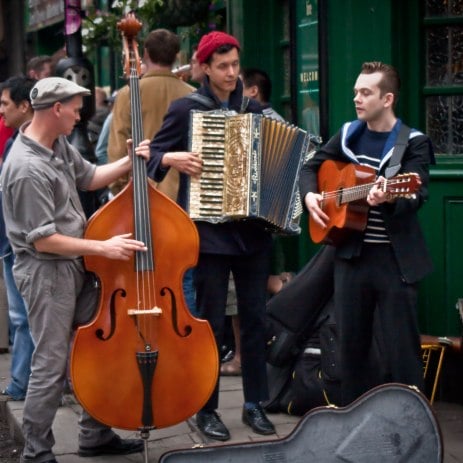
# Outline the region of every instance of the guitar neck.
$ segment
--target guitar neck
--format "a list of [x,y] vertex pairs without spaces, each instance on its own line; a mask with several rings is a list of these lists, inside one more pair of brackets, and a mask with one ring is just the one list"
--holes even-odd
[[374,182],[370,183],[359,185],[352,187],[344,188],[340,189],[335,192],[338,199],[338,204],[343,204],[364,199],[367,197],[370,190],[373,186]]

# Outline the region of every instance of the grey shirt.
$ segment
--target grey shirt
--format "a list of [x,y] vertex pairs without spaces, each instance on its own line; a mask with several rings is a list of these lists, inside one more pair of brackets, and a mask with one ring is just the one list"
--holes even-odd
[[24,135],[24,130],[28,123],[21,128],[2,170],[1,181],[3,197],[3,210],[8,237],[18,260],[24,252],[38,259],[72,259],[79,256],[71,257],[37,252],[33,244],[36,240],[56,233],[82,239],[86,223],[86,219],[78,194],[78,189],[86,190],[94,174],[96,166],[85,160],[63,135],[59,137],[51,150]]

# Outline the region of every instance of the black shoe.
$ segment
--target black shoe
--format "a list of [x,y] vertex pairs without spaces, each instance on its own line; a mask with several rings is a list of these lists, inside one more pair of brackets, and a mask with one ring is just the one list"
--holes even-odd
[[243,423],[251,427],[255,432],[259,434],[266,435],[274,434],[275,430],[274,426],[268,419],[263,409],[259,404],[253,408],[247,409],[243,407],[242,419]]
[[78,455],[82,457],[92,457],[100,455],[123,455],[141,452],[144,448],[143,440],[139,439],[122,439],[116,434],[110,441],[105,444],[93,447],[84,447],[80,446],[78,450]]
[[[47,460],[43,462],[40,463],[58,463],[58,461],[54,458]],[[30,460],[30,461],[34,461],[27,458],[23,458],[23,461],[26,462]]]
[[197,426],[202,433],[206,436],[212,439],[222,441],[226,441],[230,439],[230,434],[228,430],[221,420],[219,416],[215,411],[210,412],[202,411],[196,414],[196,420]]

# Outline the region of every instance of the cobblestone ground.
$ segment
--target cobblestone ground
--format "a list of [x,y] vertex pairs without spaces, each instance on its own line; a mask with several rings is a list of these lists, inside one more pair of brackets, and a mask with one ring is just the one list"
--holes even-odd
[[5,402],[0,402],[0,463],[19,463],[22,446],[21,444],[11,439],[10,432],[6,419],[5,406]]

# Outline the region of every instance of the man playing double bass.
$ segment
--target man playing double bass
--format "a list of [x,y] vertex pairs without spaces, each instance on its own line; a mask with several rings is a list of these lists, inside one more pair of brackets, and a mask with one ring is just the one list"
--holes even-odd
[[[214,224],[203,221],[196,222],[200,238],[200,254],[195,273],[196,302],[200,317],[208,320],[214,333],[218,350],[222,343],[224,330],[226,301],[230,271],[235,281],[238,307],[241,323],[241,349],[244,402],[242,420],[259,434],[271,434],[275,432],[273,424],[267,418],[259,402],[267,399],[264,321],[266,302],[266,287],[270,268],[271,234],[254,220]],[[191,110],[227,109],[242,112],[261,113],[261,107],[256,101],[243,99],[243,87],[239,78],[240,68],[239,56],[240,46],[236,38],[222,32],[211,32],[201,38],[196,54],[206,76],[197,93],[198,98],[184,97],[172,103],[161,128],[150,144],[151,157],[148,166],[148,174],[156,181],[161,181],[172,166],[181,173],[178,203],[186,209],[187,191],[187,177],[201,174],[202,163],[198,153],[188,152],[188,135]],[[225,441],[230,438],[229,432],[217,413],[219,384],[218,380],[213,394],[196,417],[198,427],[203,434],[212,439]]]
[[[97,255],[112,259],[128,260],[135,251],[146,251],[144,243],[131,238],[130,234],[115,236],[105,241],[83,239],[86,218],[76,189],[93,190],[103,187],[130,171],[132,164],[131,156],[127,156],[113,163],[97,167],[83,159],[66,139],[79,119],[84,95],[89,95],[91,91],[66,79],[51,77],[38,81],[30,93],[34,113],[33,120],[22,125],[2,171],[3,209],[8,237],[16,255],[14,274],[17,285],[26,303],[31,333],[35,347],[32,359],[31,374],[23,412],[23,434],[25,442],[21,462],[54,463],[52,424],[62,396],[73,325],[89,321],[97,305],[97,291],[88,286],[82,256]],[[138,439],[123,440],[108,427],[94,420],[85,411],[81,414],[78,455],[86,457],[107,454],[126,454],[143,451],[143,442]],[[148,158],[148,140],[135,149],[136,154]],[[85,303],[77,303],[85,296]]]

